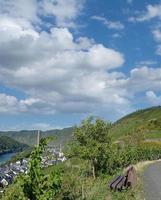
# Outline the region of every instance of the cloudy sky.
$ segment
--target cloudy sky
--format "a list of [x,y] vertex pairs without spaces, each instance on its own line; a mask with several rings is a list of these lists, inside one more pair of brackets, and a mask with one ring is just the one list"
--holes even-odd
[[0,129],[5,130],[42,128],[43,129],[60,128],[70,126],[78,123],[84,118],[89,115],[99,116],[105,119],[113,121],[135,110],[151,106],[161,105],[161,0],[155,0],[61,0],[0,0]]

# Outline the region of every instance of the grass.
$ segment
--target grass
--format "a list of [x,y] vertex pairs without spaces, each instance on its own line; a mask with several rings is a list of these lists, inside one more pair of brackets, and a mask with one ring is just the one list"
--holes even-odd
[[[46,168],[44,171],[45,174],[49,174],[60,168],[64,169],[63,184],[63,190],[65,191],[67,187],[67,190],[71,189],[71,193],[73,192],[78,194],[78,197],[75,197],[75,200],[82,200],[82,197],[84,197],[89,200],[111,200],[111,196],[110,192],[108,188],[108,184],[113,177],[109,176],[110,175],[101,176],[95,179],[95,180],[90,176],[86,175],[88,176],[83,177],[79,174],[82,169],[83,165],[86,165],[86,163],[77,163],[76,165],[75,160],[72,160],[72,162],[67,161],[66,163],[60,164]],[[74,185],[70,184],[73,182]]]
[[[91,177],[87,177],[82,181],[80,177],[74,183],[75,186],[72,189],[71,187],[71,191],[75,192],[78,194],[79,192],[79,194],[76,198],[72,198],[69,200],[80,200],[84,199],[81,197],[85,197],[85,199],[90,200],[135,200],[142,200],[136,198],[137,194],[136,190],[126,190],[122,192],[111,192],[108,185],[109,185],[109,183],[116,175],[112,176],[109,176],[99,177],[96,179],[95,180]],[[13,198],[9,199],[8,196],[12,196],[13,193],[20,190],[20,186],[16,181],[14,184],[10,185],[7,189],[7,196],[2,199],[5,200],[13,200],[11,199]],[[55,170],[54,167],[50,167],[44,171],[46,172],[47,174],[52,172]],[[62,198],[60,197],[56,200],[62,200]],[[21,196],[20,192],[19,195]]]
[[[112,136],[113,140],[117,140],[127,135],[135,133],[137,132],[139,128],[144,128],[145,130],[143,131],[145,136],[145,139],[155,139],[161,138],[161,125],[160,127],[161,121],[161,106],[157,106],[159,107],[154,107],[143,110],[138,111],[130,114],[124,117],[113,124],[113,126],[110,131],[110,135]],[[153,122],[154,120],[154,124],[150,124],[152,120]]]
[[[74,184],[82,184],[83,187],[81,188],[83,193],[83,195],[86,199],[91,200],[142,200],[141,195],[142,197],[142,191],[141,182],[140,173],[138,174],[139,180],[136,188],[134,189],[128,189],[124,190],[121,192],[112,192],[109,188],[109,183],[117,176],[123,173],[122,171],[118,171],[112,176],[107,175],[101,176],[94,180],[94,179],[90,177],[86,177],[84,180],[84,181],[77,182]],[[45,173],[49,174],[55,170],[55,166],[51,166],[45,169]],[[75,199],[76,200],[82,200],[82,196],[80,195],[81,196]]]

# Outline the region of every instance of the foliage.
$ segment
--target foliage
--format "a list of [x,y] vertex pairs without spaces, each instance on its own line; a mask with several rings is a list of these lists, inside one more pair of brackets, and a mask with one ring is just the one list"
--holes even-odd
[[45,169],[46,173],[51,173],[49,172],[54,171],[61,168],[64,172],[64,174],[62,178],[62,184],[61,191],[57,196],[57,200],[80,200],[84,199],[89,200],[104,200],[106,196],[107,196],[109,191],[107,189],[107,183],[110,179],[109,175],[104,177],[102,176],[95,179],[94,178],[90,176],[89,172],[90,172],[89,168],[89,164],[87,161],[80,159],[76,158],[72,158],[63,163],[54,166],[48,167],[50,168]]
[[111,128],[109,133],[114,140],[117,140],[125,136],[125,135],[134,134],[140,130],[141,128],[143,132],[146,139],[159,138],[161,138],[161,106],[157,106],[159,107],[153,107],[146,109],[137,111],[128,115],[127,115],[116,122],[112,125],[112,128]]
[[54,195],[55,196],[59,193],[61,186],[61,172],[60,170],[54,171],[56,172],[49,175],[44,174],[42,166],[42,156],[44,151],[47,144],[47,139],[43,138],[45,139],[41,139],[40,145],[35,147],[35,148],[31,154],[29,166],[29,173],[26,175],[22,175],[18,178],[16,183],[15,184],[19,189],[15,191],[16,190],[13,191],[11,186],[11,189],[6,191],[4,198],[6,200],[11,200],[9,199],[16,200],[47,200],[54,199]]
[[25,195],[28,199],[35,200],[47,200],[51,199],[58,193],[61,186],[61,178],[59,173],[52,174],[52,176],[44,175],[43,172],[41,164],[42,160],[42,155],[45,149],[45,147],[47,144],[47,140],[45,139],[41,139],[40,145],[34,148],[36,149],[32,152],[30,161],[29,170],[29,174],[25,177],[23,186]]
[[5,192],[2,198],[4,200],[27,200],[27,199],[24,194],[22,186],[23,182],[23,179],[19,177],[19,178],[16,179],[13,184],[10,185]]
[[76,127],[73,136],[73,140],[69,146],[68,157],[76,157],[89,161],[92,167],[93,171],[93,177],[95,178],[96,175],[98,175],[98,172],[108,170],[107,165],[109,160],[110,160],[111,140],[109,136],[108,137],[108,132],[111,125],[108,123],[100,119],[96,119],[95,122],[92,117],[90,117],[86,120],[82,121],[82,123],[80,127]]

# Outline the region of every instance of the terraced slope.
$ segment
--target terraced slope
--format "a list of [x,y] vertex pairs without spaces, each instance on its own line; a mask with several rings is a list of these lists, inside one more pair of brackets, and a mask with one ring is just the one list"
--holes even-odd
[[142,130],[143,133],[144,131],[145,138],[149,139],[160,138],[161,140],[161,106],[157,106],[159,107],[153,107],[146,109],[137,111],[126,116],[122,118],[113,124],[113,126],[110,132],[110,136],[111,134],[113,138],[116,139],[120,138],[128,134],[132,134],[138,132],[138,130]]

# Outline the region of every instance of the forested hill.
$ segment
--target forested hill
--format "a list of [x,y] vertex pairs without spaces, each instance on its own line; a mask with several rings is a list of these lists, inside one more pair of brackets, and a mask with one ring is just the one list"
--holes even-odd
[[137,111],[126,116],[122,118],[113,124],[113,126],[110,132],[111,136],[116,139],[117,139],[128,134],[133,134],[137,132],[138,130],[142,130],[146,139],[157,139],[157,138],[161,139],[161,106],[156,106],[158,107],[153,107]]
[[[8,131],[6,132],[0,131],[0,136],[5,135],[3,136],[7,136],[11,138],[12,138],[21,143],[24,143],[30,146],[32,146],[36,144],[37,135],[37,131],[35,130],[24,130],[20,131]],[[65,128],[61,130],[57,129],[45,131],[41,131],[41,137],[54,136],[56,137],[54,144],[58,145],[61,144],[63,144],[62,145],[66,143],[70,140],[73,130],[73,128],[71,127],[67,128]]]
[[21,143],[9,137],[5,136],[1,136],[0,139],[0,154],[5,153],[12,152],[16,152],[21,151],[27,148],[28,146],[28,145]]

